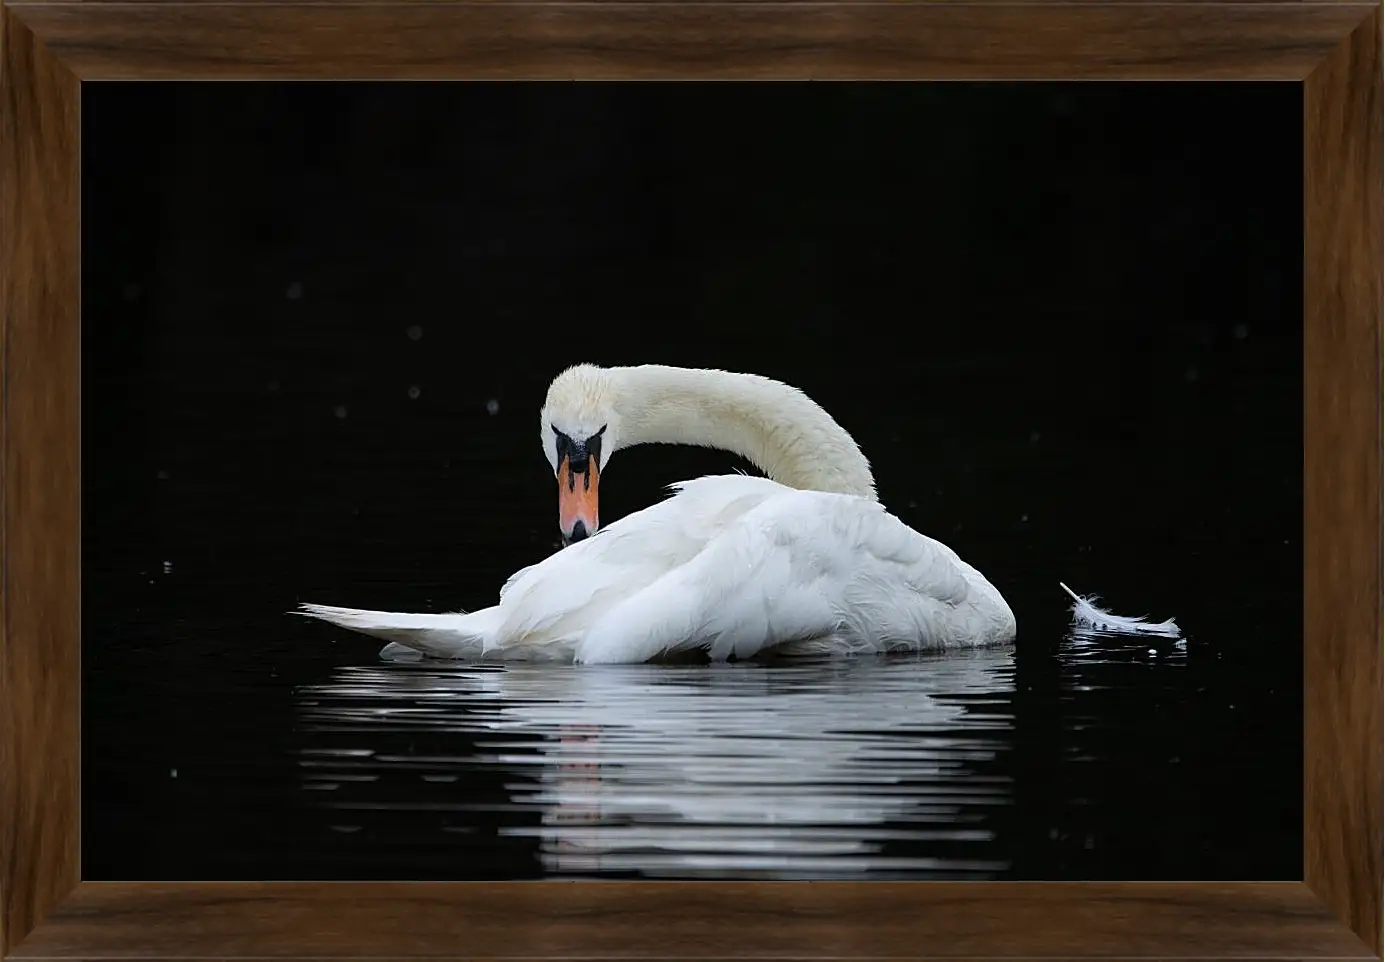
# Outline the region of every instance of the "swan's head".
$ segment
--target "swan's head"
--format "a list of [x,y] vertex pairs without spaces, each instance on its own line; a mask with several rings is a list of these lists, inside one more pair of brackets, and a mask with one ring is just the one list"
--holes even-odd
[[570,367],[558,375],[550,385],[541,413],[540,433],[545,455],[553,469],[558,483],[559,528],[565,543],[583,539],[595,533],[599,527],[598,486],[601,473],[618,444],[619,426],[609,371],[589,364]]

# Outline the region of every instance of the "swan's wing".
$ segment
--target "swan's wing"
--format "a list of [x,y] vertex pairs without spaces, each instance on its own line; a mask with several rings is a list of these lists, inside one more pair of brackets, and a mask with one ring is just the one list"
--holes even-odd
[[514,574],[502,589],[501,604],[504,620],[500,634],[507,638],[525,638],[527,644],[543,644],[572,637],[585,631],[603,612],[694,558],[737,517],[786,488],[766,479],[737,476],[713,476],[677,484],[672,497],[612,523],[592,537],[576,543]]
[[980,575],[943,544],[917,533],[872,501],[843,495],[783,490],[733,518],[685,563],[669,568],[616,606],[587,632],[576,650],[579,661],[642,662],[670,650],[707,647],[713,658],[744,657],[785,642],[839,635],[867,651],[925,644],[942,646],[954,639],[982,635],[990,594],[999,597]]
[[1014,616],[1000,592],[978,571],[948,546],[913,529],[875,504],[868,510],[843,505],[837,516],[850,534],[841,539],[853,548],[854,566],[852,576],[843,582],[837,600],[838,631],[877,651],[898,648],[946,648],[1000,643],[1013,640],[1016,626]]
[[875,510],[853,510],[846,505],[839,515],[839,530],[844,528],[845,540],[866,563],[860,574],[865,576],[861,586],[869,585],[871,576],[888,576],[897,578],[915,593],[925,595],[941,603],[954,606],[963,603],[971,592],[973,580],[980,575],[946,545],[916,531],[878,505],[870,505]]
[[950,547],[909,527],[898,518],[882,510],[860,514],[847,522],[855,564],[850,576],[840,581],[840,593],[835,597],[839,632],[868,641],[873,650],[888,650],[902,646],[941,647],[991,641],[1011,614],[998,593],[977,570],[963,561]]
[[511,588],[523,579],[535,566],[529,565],[512,574],[504,583],[500,589],[499,594],[499,602],[503,603]]

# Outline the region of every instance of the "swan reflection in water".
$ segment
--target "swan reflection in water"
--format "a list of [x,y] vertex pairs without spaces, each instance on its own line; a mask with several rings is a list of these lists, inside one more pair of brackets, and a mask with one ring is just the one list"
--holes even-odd
[[[479,769],[501,773],[509,800],[504,809],[535,812],[538,825],[498,824],[501,836],[536,836],[545,874],[590,876],[610,873],[656,877],[825,878],[841,877],[984,878],[1003,874],[1009,863],[995,856],[988,816],[1012,803],[1005,759],[1012,728],[1013,648],[955,654],[803,663],[601,667],[461,665],[437,662],[392,663],[339,669],[327,683],[298,689],[300,718],[313,746],[303,749],[304,787],[352,785],[391,770],[422,790],[421,781],[446,783],[450,810],[480,823],[503,823],[465,787]],[[425,803],[408,787],[356,806],[336,791],[311,793],[327,808],[390,809],[396,819],[439,808],[436,792]],[[455,755],[398,753],[399,733],[427,734],[431,745],[459,741]]]

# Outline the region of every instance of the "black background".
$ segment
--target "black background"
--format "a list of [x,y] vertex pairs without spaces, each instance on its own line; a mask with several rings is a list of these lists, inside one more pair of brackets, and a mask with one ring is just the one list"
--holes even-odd
[[[419,877],[451,871],[397,852],[352,865],[304,842],[291,804],[292,686],[317,681],[332,665],[373,662],[379,644],[283,616],[298,601],[426,611],[487,606],[507,574],[554,549],[554,484],[537,440],[545,384],[566,364],[654,362],[755,371],[797,384],[829,409],[871,457],[882,500],[909,524],[948,543],[991,578],[1017,611],[1015,766],[1031,775],[1010,829],[1017,877],[1300,878],[1301,803],[1301,92],[1295,84],[661,84],[87,84],[83,86],[84,878]],[[1159,749],[1112,742],[1108,767],[1074,772],[1054,753],[1065,697],[1055,652],[1067,617],[1060,579],[1126,613],[1175,614],[1190,635],[1188,674],[1158,698],[1126,678],[1091,702],[1126,739],[1157,702],[1145,734]],[[603,520],[638,510],[675,479],[744,465],[719,452],[650,447],[618,454],[603,480]],[[1107,793],[1110,844],[1078,861],[1057,859],[1043,830],[1061,807],[1057,784],[1074,778]],[[475,873],[519,878],[535,867],[495,861]],[[1148,757],[1183,756],[1177,771],[1149,768]]]

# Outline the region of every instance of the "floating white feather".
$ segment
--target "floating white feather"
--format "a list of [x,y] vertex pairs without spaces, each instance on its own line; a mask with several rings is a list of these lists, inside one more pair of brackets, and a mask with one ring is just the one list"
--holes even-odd
[[1060,582],[1060,587],[1073,599],[1073,618],[1075,624],[1092,630],[1127,634],[1154,635],[1171,638],[1181,638],[1181,631],[1172,618],[1156,623],[1148,621],[1146,617],[1136,617],[1116,615],[1101,608],[1094,604],[1095,596],[1080,597],[1066,585]]

